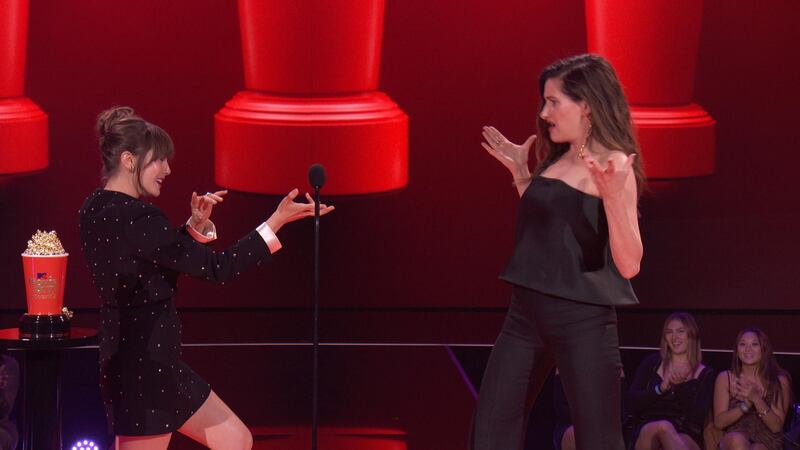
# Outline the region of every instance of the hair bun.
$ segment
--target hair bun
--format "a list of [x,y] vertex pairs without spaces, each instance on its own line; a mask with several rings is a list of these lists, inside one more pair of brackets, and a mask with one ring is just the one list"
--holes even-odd
[[108,109],[100,113],[97,118],[97,130],[100,136],[104,135],[112,129],[117,124],[127,119],[134,118],[138,118],[134,112],[133,108],[125,106],[116,106]]

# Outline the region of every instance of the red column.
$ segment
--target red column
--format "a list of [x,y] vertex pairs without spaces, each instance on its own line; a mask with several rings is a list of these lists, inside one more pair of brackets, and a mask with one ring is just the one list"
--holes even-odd
[[28,0],[5,0],[0,5],[0,175],[4,175],[28,172],[44,169],[48,164],[48,122],[47,115],[29,99],[23,96],[24,88],[24,75],[27,39],[28,15]]
[[407,185],[407,138],[408,116],[386,95],[377,91],[384,7],[384,0],[239,0],[239,8],[246,90],[238,93],[215,116],[215,180],[221,186],[248,192],[282,194],[292,187],[306,185],[307,168],[313,163],[320,163],[326,167],[329,177],[325,189],[326,194],[361,194],[395,190]]
[[702,12],[702,0],[585,0],[589,51],[603,55],[613,64],[626,91],[637,129],[647,175],[651,178],[678,178],[712,174],[715,168],[715,121],[706,111],[692,100]]

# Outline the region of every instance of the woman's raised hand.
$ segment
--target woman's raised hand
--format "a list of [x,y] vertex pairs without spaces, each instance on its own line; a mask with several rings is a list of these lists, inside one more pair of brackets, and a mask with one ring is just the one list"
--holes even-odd
[[677,369],[675,370],[670,370],[669,376],[670,380],[670,384],[674,386],[682,383],[686,381],[689,375],[689,371],[682,371]]
[[481,144],[487,152],[503,164],[512,174],[516,178],[529,176],[528,159],[531,146],[536,138],[536,135],[531,135],[523,144],[519,145],[512,142],[505,138],[505,136],[492,126],[483,126],[482,135],[485,140]]
[[221,190],[213,193],[209,192],[199,197],[196,192],[192,192],[190,204],[191,212],[190,225],[196,230],[201,233],[204,233],[204,229],[210,218],[213,208],[213,206],[223,201],[223,196],[227,194],[228,190]]
[[582,158],[598,190],[600,197],[605,199],[620,195],[624,192],[626,183],[633,170],[632,167],[636,157],[635,153],[629,155],[619,156],[613,155],[609,157],[604,168],[591,156],[588,154]]
[[739,400],[744,401],[751,402],[750,397],[754,391],[754,384],[745,379],[742,375],[738,377],[736,377],[734,385],[735,387],[735,392],[734,397]]
[[740,377],[740,383],[747,388],[747,393],[746,398],[753,402],[755,398],[764,398],[765,390],[760,380],[755,377],[747,375],[742,374]]
[[688,372],[684,372],[677,370],[674,368],[669,368],[665,373],[660,387],[663,392],[665,392],[674,386],[685,382],[688,376]]
[[[283,198],[276,209],[267,221],[267,224],[275,234],[284,224],[298,220],[307,217],[314,216],[314,202],[312,197],[308,193],[304,194],[309,203],[300,203],[293,201],[300,192],[296,187]],[[320,215],[324,215],[334,210],[334,206],[330,206],[320,203]]]

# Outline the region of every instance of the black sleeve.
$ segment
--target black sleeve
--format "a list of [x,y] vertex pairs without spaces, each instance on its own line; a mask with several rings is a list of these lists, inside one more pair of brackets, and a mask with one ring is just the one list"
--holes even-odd
[[625,396],[625,408],[628,413],[637,416],[660,397],[654,390],[654,386],[649,385],[661,361],[658,353],[646,357],[637,368],[635,376]]
[[157,207],[150,205],[142,205],[126,226],[125,235],[134,252],[138,257],[191,276],[217,282],[223,282],[251,267],[272,260],[266,243],[255,229],[235,244],[220,252],[215,252],[207,246],[197,242],[185,231],[185,226],[177,227],[172,226],[162,212]]

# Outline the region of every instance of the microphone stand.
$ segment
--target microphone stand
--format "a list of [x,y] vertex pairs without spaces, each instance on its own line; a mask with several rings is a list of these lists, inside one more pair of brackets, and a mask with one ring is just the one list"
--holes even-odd
[[319,300],[320,286],[319,273],[319,248],[320,226],[320,186],[314,185],[314,199],[315,204],[314,211],[314,248],[313,303],[313,369],[312,412],[311,449],[317,450],[318,409],[319,369]]

